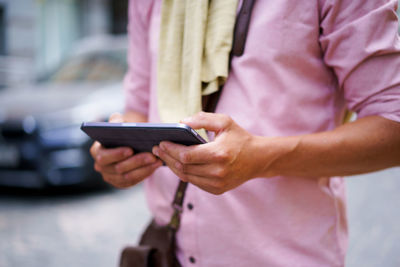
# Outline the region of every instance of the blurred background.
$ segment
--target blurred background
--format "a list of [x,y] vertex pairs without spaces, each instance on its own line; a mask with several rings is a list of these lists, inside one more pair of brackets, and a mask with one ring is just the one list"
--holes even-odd
[[[126,50],[127,0],[0,0],[0,267],[23,266],[39,267],[62,266],[117,266],[121,248],[128,244],[136,243],[140,233],[150,218],[141,185],[125,190],[115,190],[106,185],[92,169],[93,163],[87,151],[91,142],[79,129],[82,121],[103,120],[123,106],[122,81],[126,68]],[[347,178],[348,212],[350,231],[349,251],[346,261],[346,266],[400,266],[400,193],[400,167],[384,171]]]

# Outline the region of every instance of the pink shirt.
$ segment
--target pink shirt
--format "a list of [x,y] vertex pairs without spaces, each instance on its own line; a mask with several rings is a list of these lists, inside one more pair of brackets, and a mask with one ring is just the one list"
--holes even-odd
[[[372,0],[366,1],[344,0],[290,0],[276,1],[258,0],[255,5],[251,21],[244,56],[233,59],[231,71],[216,112],[228,114],[240,125],[253,134],[264,136],[289,136],[331,130],[340,124],[346,107],[357,112],[358,116],[378,115],[400,122],[400,42],[397,33],[398,24],[395,12],[397,0]],[[322,177],[315,181],[292,177],[277,177],[269,179],[261,178],[251,180],[231,191],[219,196],[212,195],[190,184],[186,194],[181,227],[178,233],[178,256],[183,266],[246,266],[343,266],[347,241],[344,179],[337,177]],[[138,111],[148,115],[151,122],[159,121],[156,93],[156,69],[160,16],[161,0],[137,0],[130,3],[130,44],[129,59],[130,69],[125,79],[126,109]],[[172,213],[170,205],[179,179],[166,167],[160,167],[153,176],[144,182],[149,207],[159,223],[167,223]]]

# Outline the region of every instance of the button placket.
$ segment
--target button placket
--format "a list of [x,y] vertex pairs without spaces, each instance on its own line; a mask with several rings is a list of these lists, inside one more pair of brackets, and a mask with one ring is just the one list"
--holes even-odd
[[184,238],[182,244],[184,260],[189,266],[194,266],[199,265],[200,261],[197,257],[198,256],[197,245],[197,235],[196,212],[194,203],[197,203],[196,194],[196,188],[189,186],[188,188],[187,197],[184,202],[184,210],[182,214],[184,222],[185,227],[180,229],[181,233]]

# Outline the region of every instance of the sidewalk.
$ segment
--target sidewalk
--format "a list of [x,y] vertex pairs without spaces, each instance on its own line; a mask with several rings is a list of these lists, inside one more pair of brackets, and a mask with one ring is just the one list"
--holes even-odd
[[[24,266],[35,267],[50,267],[85,266],[108,267],[118,265],[120,248],[128,244],[135,244],[142,230],[150,219],[150,215],[146,205],[142,187],[138,186],[127,190],[121,190],[104,193],[56,196],[18,196],[0,193],[0,253],[0,267]],[[370,174],[346,178],[348,191],[348,210],[350,230],[349,250],[346,263],[347,267],[371,266],[399,267],[400,261],[400,168]]]

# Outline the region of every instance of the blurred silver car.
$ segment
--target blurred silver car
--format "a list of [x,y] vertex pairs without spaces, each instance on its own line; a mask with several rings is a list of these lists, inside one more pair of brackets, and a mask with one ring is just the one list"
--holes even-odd
[[125,36],[119,37],[102,36],[81,41],[73,53],[58,68],[41,79],[37,83],[21,88],[9,88],[0,90],[0,185],[30,188],[38,188],[54,186],[86,185],[90,186],[105,185],[100,176],[93,169],[93,162],[89,154],[89,148],[92,142],[80,129],[81,121],[97,121],[106,120],[111,113],[120,111],[123,106],[122,87],[122,80],[127,68],[126,60],[127,40]]

